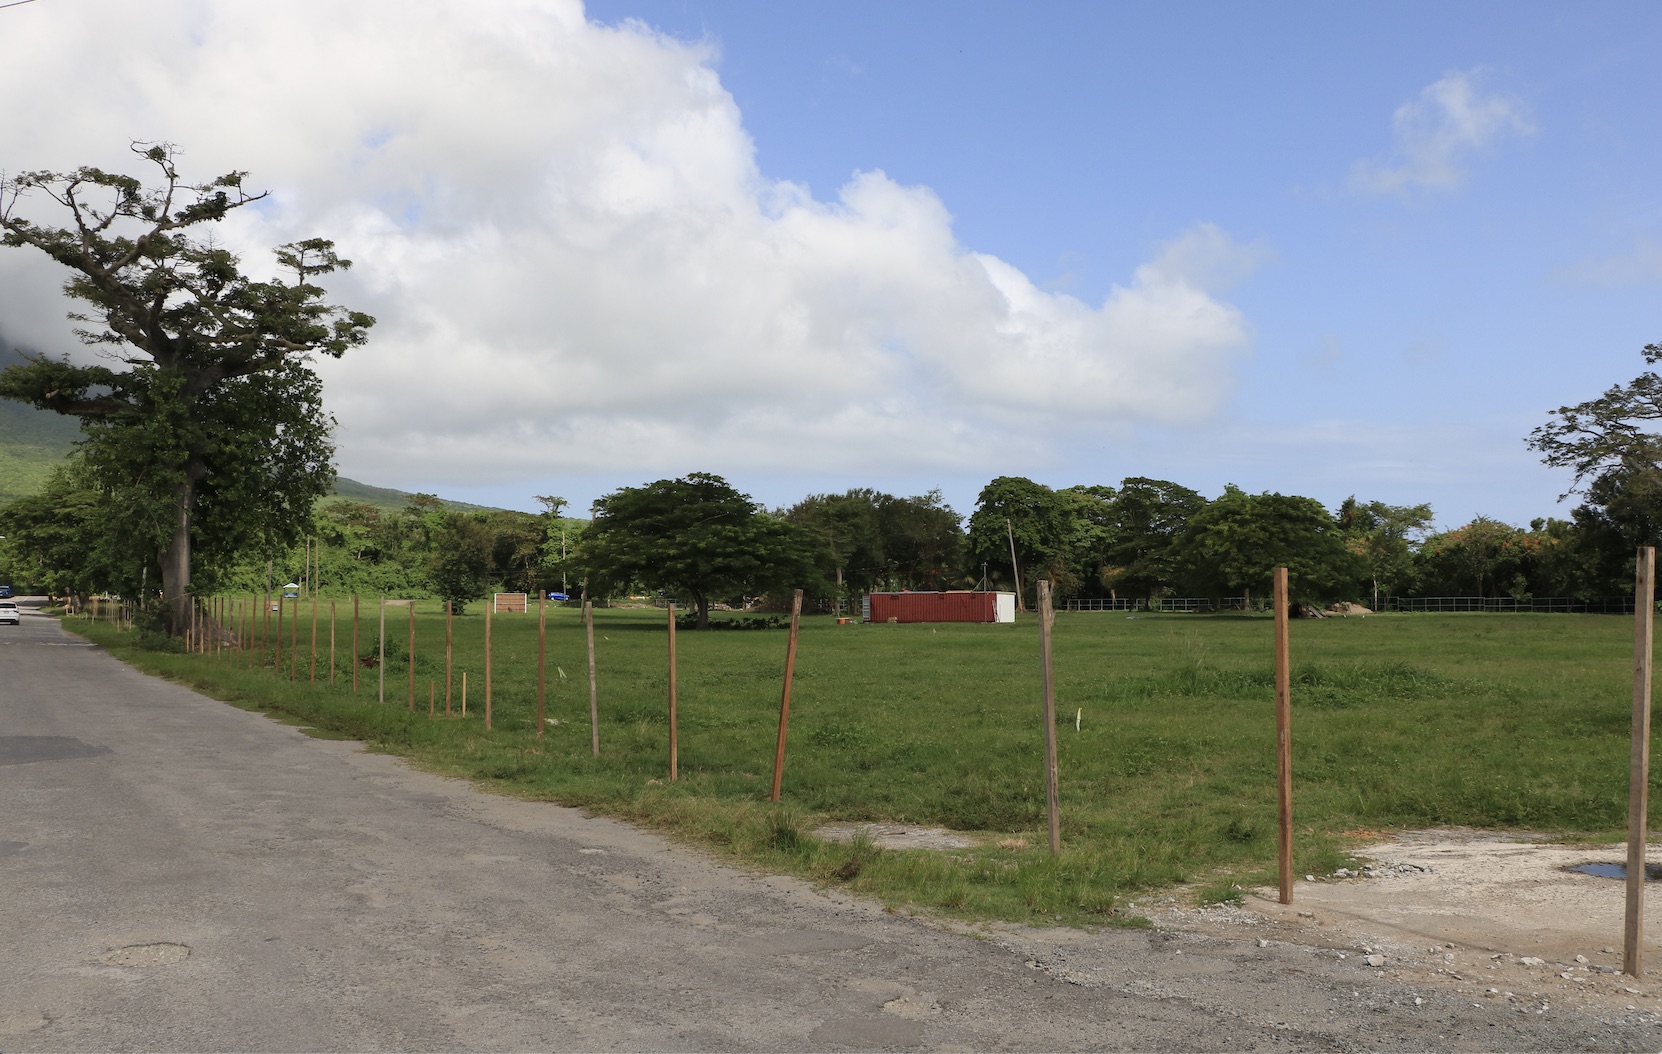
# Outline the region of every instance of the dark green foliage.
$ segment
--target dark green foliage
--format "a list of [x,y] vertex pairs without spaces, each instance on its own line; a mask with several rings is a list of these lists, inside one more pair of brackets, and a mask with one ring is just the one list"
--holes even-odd
[[1273,568],[1287,566],[1290,596],[1295,601],[1324,602],[1352,597],[1363,567],[1356,555],[1351,552],[1337,523],[1318,502],[1308,498],[1270,493],[1251,495],[1230,484],[1225,493],[1190,518],[1179,550],[1198,591],[1206,595],[1238,595],[1250,606],[1253,596],[1263,599],[1271,590]]
[[811,495],[782,514],[782,518],[804,529],[817,545],[817,561],[826,584],[834,584],[833,596],[847,600],[875,590],[932,589],[947,588],[958,575],[962,540],[959,515],[943,502],[938,490],[919,497],[901,498],[867,488],[850,490],[843,494]]
[[1178,544],[1186,532],[1190,520],[1206,506],[1206,500],[1197,492],[1168,481],[1136,477],[1124,479],[1112,499],[1112,528],[1099,577],[1103,586],[1123,595],[1146,600],[1173,594],[1186,573],[1178,558]]
[[698,628],[708,627],[710,602],[725,596],[771,592],[784,595],[815,580],[812,538],[801,528],[760,511],[750,499],[713,474],[696,473],[676,480],[662,480],[637,488],[623,488],[599,500],[594,523],[583,536],[581,559],[594,591],[621,590],[635,584],[693,599]]
[[996,572],[1011,589],[1019,578],[1026,599],[1036,596],[1036,579],[1046,576],[1058,585],[1058,594],[1067,596],[1076,590],[1077,580],[1068,565],[1069,550],[1075,527],[1073,516],[1078,504],[1044,485],[1022,477],[998,477],[982,489],[968,526],[967,551],[974,564],[988,567],[989,577]]
[[451,602],[453,614],[462,615],[468,602],[479,598],[489,592],[494,580],[493,535],[485,515],[452,512],[442,515],[428,547],[430,579],[439,598]]

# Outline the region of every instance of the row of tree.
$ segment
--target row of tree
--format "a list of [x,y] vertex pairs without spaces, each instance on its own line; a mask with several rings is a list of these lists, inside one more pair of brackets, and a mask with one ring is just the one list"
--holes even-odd
[[[1569,519],[1539,519],[1525,529],[1482,517],[1455,530],[1433,531],[1430,505],[1401,506],[1349,498],[1331,512],[1312,498],[1229,488],[1212,500],[1174,482],[1133,476],[1114,486],[1051,487],[1020,477],[999,477],[985,486],[967,523],[934,492],[905,498],[866,488],[807,497],[788,508],[766,511],[717,475],[697,474],[617,490],[597,503],[590,519],[567,518],[563,499],[544,496],[540,513],[452,508],[431,495],[411,495],[401,511],[338,499],[318,503],[299,541],[285,538],[217,560],[218,550],[198,546],[197,591],[263,592],[293,580],[323,593],[442,597],[464,606],[494,591],[560,592],[595,596],[668,595],[690,605],[703,626],[713,605],[784,599],[794,587],[824,606],[850,603],[869,591],[1019,587],[1030,602],[1040,577],[1051,580],[1059,597],[1153,600],[1180,595],[1250,606],[1264,601],[1274,566],[1286,566],[1295,596],[1306,602],[1357,601],[1377,607],[1382,595],[1600,598],[1630,591],[1633,546],[1659,524],[1652,510],[1634,505],[1634,491],[1603,477]],[[128,530],[81,456],[60,469],[43,492],[0,509],[0,573],[62,595],[109,591],[138,596],[155,587],[153,546]]]

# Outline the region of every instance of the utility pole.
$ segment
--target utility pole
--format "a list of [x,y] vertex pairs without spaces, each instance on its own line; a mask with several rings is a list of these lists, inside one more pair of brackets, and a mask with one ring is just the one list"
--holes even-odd
[[1018,612],[1025,612],[1019,566],[1017,562],[1016,548],[1013,536],[1013,528],[1011,519],[1007,516],[1006,521],[1012,561],[1012,568],[1014,577]]

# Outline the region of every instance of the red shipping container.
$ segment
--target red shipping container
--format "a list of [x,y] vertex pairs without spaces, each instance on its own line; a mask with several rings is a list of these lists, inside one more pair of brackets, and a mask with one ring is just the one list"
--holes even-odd
[[[866,621],[877,623],[969,622],[974,623],[991,623],[999,621],[999,592],[948,591],[944,592],[906,592],[872,593],[867,597]],[[1013,594],[1004,594],[1012,599],[1005,606],[1013,610]]]

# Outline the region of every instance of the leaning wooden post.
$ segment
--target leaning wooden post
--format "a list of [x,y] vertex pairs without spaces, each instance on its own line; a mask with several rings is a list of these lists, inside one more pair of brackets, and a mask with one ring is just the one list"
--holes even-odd
[[313,591],[312,600],[312,615],[309,672],[309,681],[314,684],[316,680],[317,651],[318,647],[318,624],[319,608],[317,596]]
[[492,613],[495,606],[493,602],[485,608],[484,652],[485,676],[485,714],[484,725],[488,732],[492,726]]
[[453,641],[453,614],[452,601],[445,600],[446,632],[446,716],[451,717],[452,699]]
[[1049,846],[1052,855],[1059,855],[1061,847],[1059,808],[1059,771],[1056,732],[1056,712],[1052,665],[1052,635],[1054,620],[1050,580],[1041,578],[1037,583],[1037,591],[1041,661],[1041,682],[1045,739],[1046,788]]
[[385,650],[386,636],[385,632],[386,616],[386,599],[383,594],[379,599],[379,622],[377,666],[378,674],[378,704],[384,704],[385,672]]
[[1012,569],[1016,592],[1017,611],[1025,614],[1025,610],[1019,566],[1017,560],[1016,549],[1013,537],[1013,528],[1010,518],[1006,517],[1007,529],[1012,560]]
[[590,696],[591,742],[592,755],[598,758],[600,751],[598,720],[597,681],[592,602],[585,598],[583,602],[583,613],[586,629]]
[[799,629],[803,590],[797,589],[793,593],[792,609],[783,686],[770,800],[777,803],[780,799],[787,735],[789,710]]
[[416,624],[415,617],[415,603],[413,599],[408,604],[409,615],[408,640],[408,711],[414,713],[415,687]]
[[1279,902],[1286,905],[1293,903],[1293,845],[1290,723],[1290,666],[1288,572],[1286,567],[1276,567],[1274,571],[1274,628],[1277,749],[1278,757],[1279,859]]
[[1633,698],[1625,920],[1623,963],[1624,972],[1636,978],[1640,976],[1642,968],[1642,926],[1648,822],[1648,782],[1653,639],[1655,547],[1641,547],[1638,552],[1636,565],[1635,616],[1635,656]]
[[329,660],[329,683],[332,688],[336,682],[336,628],[337,622],[335,601],[331,600],[330,607]]
[[352,674],[352,691],[354,696],[358,695],[359,685],[359,649],[360,645],[359,634],[359,596],[354,592],[353,602],[352,658],[351,662]]
[[545,692],[546,626],[546,591],[539,589],[539,612],[538,635],[536,738],[541,739],[544,732]]
[[276,628],[276,632],[274,640],[274,660],[273,673],[280,677],[282,661],[282,639],[285,603],[283,594],[279,593],[278,598]]
[[667,606],[668,618],[668,693],[669,727],[669,779],[675,782],[678,778],[677,698],[677,667],[675,607],[672,601]]

